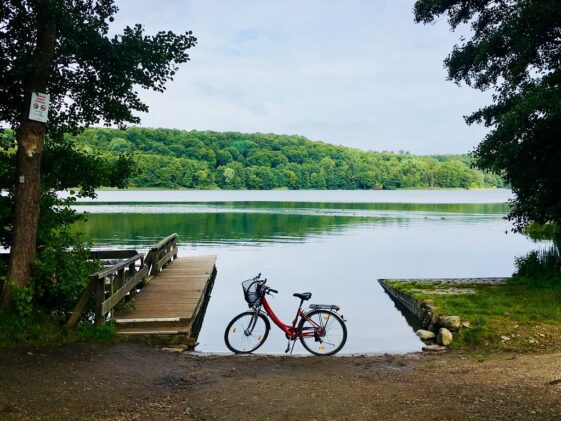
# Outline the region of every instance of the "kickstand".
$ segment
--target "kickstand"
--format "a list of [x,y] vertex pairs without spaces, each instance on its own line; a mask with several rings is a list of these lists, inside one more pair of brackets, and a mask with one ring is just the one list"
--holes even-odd
[[[289,339],[287,344],[287,348],[285,349],[285,353],[288,353],[290,350],[290,354],[292,354],[296,341],[295,339]],[[291,344],[291,340],[292,342],[292,347]]]

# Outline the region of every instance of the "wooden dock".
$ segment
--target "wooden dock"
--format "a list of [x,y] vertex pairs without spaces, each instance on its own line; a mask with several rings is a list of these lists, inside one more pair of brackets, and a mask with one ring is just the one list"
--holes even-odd
[[147,285],[135,296],[134,309],[117,314],[114,320],[120,334],[151,334],[158,335],[181,334],[193,334],[197,324],[197,316],[199,316],[212,287],[216,271],[215,266],[216,256],[196,256],[179,258],[169,264]]
[[172,234],[150,248],[147,253],[140,253],[134,250],[105,250],[92,252],[92,258],[105,262],[105,268],[89,276],[88,284],[67,322],[67,327],[74,327],[80,320],[89,317],[83,315],[88,303],[95,296],[95,324],[103,324],[110,320],[117,325],[118,333],[125,335],[173,335],[194,347],[199,333],[216,275],[216,256],[198,256],[177,258],[177,234]]

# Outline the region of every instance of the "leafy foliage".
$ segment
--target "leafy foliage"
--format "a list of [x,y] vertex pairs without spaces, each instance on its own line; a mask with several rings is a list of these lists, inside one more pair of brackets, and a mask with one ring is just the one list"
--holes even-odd
[[561,161],[561,54],[561,7],[558,0],[509,0],[503,1],[481,0],[420,0],[415,3],[415,17],[417,22],[428,23],[445,14],[452,29],[464,26],[471,28],[471,39],[462,38],[445,61],[449,78],[457,83],[464,82],[468,85],[481,90],[494,89],[493,104],[478,110],[466,119],[469,124],[481,123],[492,129],[475,151],[476,163],[482,168],[504,175],[516,195],[510,215],[519,230],[532,221],[543,223],[561,221],[561,173],[558,166]]
[[[31,287],[14,289],[14,307],[22,320],[31,318],[31,309],[48,314],[59,321],[64,321],[86,286],[88,275],[98,270],[98,264],[89,260],[89,251],[80,240],[80,234],[70,227],[76,222],[85,218],[70,207],[79,198],[95,196],[95,189],[102,185],[124,187],[126,180],[132,169],[133,161],[126,155],[106,156],[76,146],[70,136],[65,136],[60,142],[54,142],[48,137],[44,153],[45,159],[42,168],[42,186],[41,209],[38,237],[38,252]],[[13,230],[13,209],[15,186],[15,148],[12,131],[5,131],[0,137],[0,190],[8,193],[0,197],[0,244],[6,247],[10,247]],[[67,198],[59,199],[54,191],[69,190],[70,194]],[[0,268],[0,275],[5,274],[6,269],[5,265]]]
[[29,347],[44,347],[48,345],[57,345],[82,341],[102,343],[111,343],[116,339],[117,335],[115,326],[111,324],[99,326],[91,324],[80,324],[76,329],[66,330],[60,327],[59,323],[51,317],[41,312],[35,311],[29,318],[21,318],[18,314],[12,313],[0,313],[0,349],[11,348],[18,348],[29,349]]
[[167,81],[172,80],[179,64],[189,60],[188,49],[196,45],[197,40],[190,31],[177,35],[169,31],[162,31],[153,36],[145,35],[142,25],[127,26],[121,34],[110,36],[109,31],[113,16],[118,10],[113,0],[86,1],[82,0],[43,0],[39,2],[27,0],[6,0],[0,7],[0,88],[3,93],[0,97],[0,123],[4,122],[13,127],[17,127],[28,103],[24,99],[26,82],[37,67],[36,46],[40,24],[45,19],[52,21],[56,28],[56,40],[54,58],[51,64],[47,90],[51,97],[48,131],[51,135],[77,131],[82,127],[101,122],[108,125],[126,122],[136,123],[140,121],[133,111],[147,112],[148,108],[139,98],[138,87],[163,92]]
[[499,176],[484,173],[471,167],[470,157],[457,155],[413,156],[408,153],[368,152],[309,140],[303,137],[271,134],[247,134],[232,132],[221,133],[162,129],[133,128],[122,130],[96,128],[87,130],[77,136],[76,141],[84,147],[106,154],[126,153],[133,154],[138,170],[130,179],[130,187],[182,188],[265,189],[281,188],[296,189],[360,189],[441,188],[501,187],[505,184]]
[[549,248],[533,251],[527,255],[516,259],[517,273],[521,275],[532,276],[547,276],[545,275],[558,276],[561,274],[561,231],[560,226],[553,224],[546,224],[544,225],[534,222],[524,228],[524,233],[532,239],[536,241],[550,240],[552,244]]
[[[113,0],[5,0],[0,5],[0,142],[0,191],[8,193],[0,196],[0,244],[12,248],[12,264],[9,283],[5,283],[2,293],[2,307],[10,309],[12,285],[28,287],[33,254],[21,252],[38,247],[38,260],[33,277],[33,303],[59,315],[64,315],[90,269],[86,260],[87,252],[68,228],[81,217],[69,207],[78,197],[95,197],[95,189],[100,186],[124,187],[132,168],[132,160],[124,153],[102,154],[77,146],[72,136],[92,124],[119,125],[140,122],[136,113],[149,111],[147,105],[140,100],[139,88],[162,92],[181,64],[189,60],[187,52],[197,41],[190,31],[177,35],[170,31],[162,31],[152,36],[145,34],[142,25],[126,26],[121,34],[110,35],[110,25],[117,10]],[[49,122],[45,125],[27,120],[32,91],[47,92],[50,96]],[[37,206],[25,203],[26,197],[37,197],[41,192],[39,218]],[[58,199],[54,191],[75,188],[67,199]],[[16,180],[24,173],[34,175],[16,184]],[[2,134],[2,128],[14,128],[16,136],[9,130]],[[26,235],[14,236],[15,230]],[[43,148],[45,126],[47,137]],[[41,180],[36,176],[41,168]],[[20,158],[16,163],[16,152]]]
[[[33,277],[32,288],[35,307],[49,314],[55,319],[62,323],[67,320],[80,297],[88,284],[88,276],[100,269],[100,262],[89,260],[90,251],[66,230],[56,230],[45,247],[40,249],[36,260]],[[89,302],[90,307],[85,313],[85,319],[93,314],[93,302]]]

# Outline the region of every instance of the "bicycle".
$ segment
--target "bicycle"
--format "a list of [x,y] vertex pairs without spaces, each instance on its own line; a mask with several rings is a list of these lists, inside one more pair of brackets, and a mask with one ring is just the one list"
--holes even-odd
[[261,279],[261,273],[255,277],[242,282],[243,293],[250,310],[241,313],[232,319],[225,330],[224,338],[227,348],[237,354],[248,354],[257,350],[267,340],[271,327],[267,316],[284,332],[288,340],[288,344],[285,353],[292,352],[297,338],[298,338],[306,350],[315,355],[324,356],[334,355],[342,349],[346,342],[347,336],[346,321],[343,316],[338,313],[341,308],[335,305],[310,304],[308,313],[302,310],[303,303],[311,298],[312,294],[308,292],[302,293],[293,293],[294,297],[300,298],[300,303],[295,318],[290,325],[282,322],[274,312],[265,297],[279,291],[266,286],[267,279]]

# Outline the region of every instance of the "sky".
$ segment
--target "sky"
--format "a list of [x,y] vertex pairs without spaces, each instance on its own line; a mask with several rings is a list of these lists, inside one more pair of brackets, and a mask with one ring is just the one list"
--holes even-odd
[[315,140],[367,150],[409,151],[414,154],[461,153],[471,152],[487,132],[483,127],[466,125],[462,117],[490,102],[490,95],[447,81],[443,61],[461,34],[451,32],[445,20],[430,25],[414,24],[412,0],[359,0],[333,1],[307,0],[241,0],[237,1],[189,0],[115,0],[119,9],[113,28],[117,32],[126,25],[142,23],[149,35],[161,30],[180,32],[191,30],[198,39],[198,45],[190,51],[191,61],[182,65],[165,93],[143,92],[141,97],[151,109],[141,116],[141,126],[199,130],[254,132],[302,135]]

